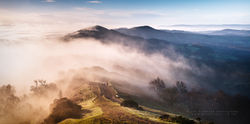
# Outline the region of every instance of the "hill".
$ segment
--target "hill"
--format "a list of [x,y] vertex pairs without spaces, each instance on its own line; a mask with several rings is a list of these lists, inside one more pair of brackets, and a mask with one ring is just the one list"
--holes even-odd
[[[147,26],[138,26],[140,27],[136,27],[128,29],[124,28],[118,29],[116,29],[116,31],[132,36],[137,36],[142,37],[146,39],[156,39],[165,40],[173,43],[186,44],[193,44],[205,46],[211,46],[215,47],[216,46],[221,47],[232,48],[233,45],[235,49],[248,49],[250,46],[248,42],[250,38],[249,35],[211,35],[195,33],[183,31],[173,30],[174,31],[168,30],[160,30]],[[228,30],[220,31],[222,32],[236,32],[232,34],[234,34],[237,32],[244,32],[242,31]],[[246,30],[244,33],[247,32]],[[215,31],[214,34],[216,33]]]
[[[162,124],[166,123],[171,124],[178,124],[178,120],[177,122],[173,120],[164,120],[160,119],[161,114],[162,115],[168,115],[173,118],[178,117],[180,116],[166,112],[152,109],[142,106],[143,110],[137,110],[133,108],[125,107],[121,106],[120,103],[125,100],[124,99],[120,97],[118,93],[114,88],[111,83],[89,82],[90,83],[85,83],[80,86],[79,90],[75,92],[76,94],[71,99],[81,105],[83,109],[91,110],[90,111],[90,112],[84,115],[82,118],[78,119],[66,119],[59,123],[60,124],[101,124],[105,123],[110,124],[108,123],[121,124],[136,124],[134,123],[147,124],[149,123],[154,124]],[[185,118],[187,120],[191,120],[186,118]]]

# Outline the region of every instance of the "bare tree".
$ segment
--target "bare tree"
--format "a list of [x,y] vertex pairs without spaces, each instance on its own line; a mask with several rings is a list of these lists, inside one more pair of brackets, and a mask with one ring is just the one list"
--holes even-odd
[[36,95],[45,95],[49,92],[48,91],[58,92],[58,88],[57,88],[56,84],[52,83],[47,83],[46,80],[34,80],[35,85],[33,86],[31,86],[30,91]]
[[187,89],[185,84],[183,84],[185,83],[181,81],[177,81],[176,84],[176,86],[179,92],[182,93],[187,93]]
[[158,77],[156,79],[152,80],[149,84],[151,89],[153,89],[155,91],[159,92],[166,88],[164,81],[162,80]]

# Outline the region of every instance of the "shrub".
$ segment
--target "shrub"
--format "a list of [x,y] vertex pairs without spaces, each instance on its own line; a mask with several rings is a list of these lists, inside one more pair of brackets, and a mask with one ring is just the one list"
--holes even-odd
[[161,115],[159,118],[162,120],[168,120],[170,116],[167,114],[163,114],[165,115]]
[[196,123],[192,120],[185,118],[181,116],[179,116],[172,118],[172,121],[175,122],[182,124],[194,124]]
[[60,98],[62,99],[55,100],[51,107],[52,107],[52,111],[50,115],[44,120],[44,124],[54,124],[59,122],[65,119],[70,118],[81,118],[82,116],[83,110],[81,110],[81,106],[79,105],[78,105],[70,100],[66,98]]
[[138,110],[143,110],[143,108],[141,107],[139,107],[138,103],[132,100],[125,100],[119,105],[126,107],[134,108]]
[[202,118],[198,117],[195,119],[200,122],[202,120],[200,119]]

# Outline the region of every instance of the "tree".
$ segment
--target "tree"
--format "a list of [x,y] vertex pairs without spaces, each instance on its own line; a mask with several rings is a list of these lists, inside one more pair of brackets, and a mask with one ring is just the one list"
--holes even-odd
[[5,95],[9,96],[10,95],[14,95],[15,93],[15,89],[12,85],[8,84],[9,85],[4,85],[0,87],[0,93],[1,95]]
[[8,84],[9,85],[4,85],[0,87],[0,116],[15,108],[16,106],[20,101],[20,99],[16,96],[15,95],[15,89],[12,85]]
[[47,83],[46,80],[34,80],[35,85],[33,86],[31,86],[30,90],[34,95],[38,95],[42,96],[45,95],[45,96],[52,92],[57,92],[58,90],[57,86],[55,85],[57,84],[51,83]]
[[187,89],[185,84],[183,84],[185,83],[181,81],[177,81],[176,84],[176,86],[179,92],[183,94],[183,93],[187,93]]
[[162,80],[158,77],[156,79],[152,80],[149,84],[150,88],[154,90],[155,91],[159,92],[166,88],[164,81]]

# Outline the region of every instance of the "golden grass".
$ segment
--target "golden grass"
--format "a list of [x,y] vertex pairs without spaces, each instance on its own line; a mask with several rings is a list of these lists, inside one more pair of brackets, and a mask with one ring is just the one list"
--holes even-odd
[[160,120],[159,117],[161,115],[147,111],[143,111],[130,108],[126,107],[124,107],[122,108],[126,110],[124,111],[126,111],[141,118],[148,119],[155,122],[170,124],[177,124],[173,122],[168,122]]
[[[126,107],[122,107],[119,103],[113,101],[107,98],[103,95],[101,94],[101,90],[98,86],[98,85],[93,84],[88,87],[89,88],[83,89],[82,90],[84,91],[81,95],[86,99],[78,104],[81,105],[83,109],[86,109],[91,111],[90,113],[86,113],[81,119],[67,119],[59,123],[60,124],[102,124],[117,123],[121,124],[125,123],[127,124],[142,123],[147,124],[145,123],[164,124],[162,123],[169,124],[176,124],[178,123],[164,121],[160,119],[159,118],[160,115],[167,114],[171,116],[177,116],[177,115],[162,111],[153,109],[146,107],[142,106],[144,110],[145,111],[142,111]],[[122,98],[119,99],[122,100]]]
[[100,107],[95,105],[95,101],[94,103],[95,98],[92,98],[86,101],[81,102],[80,104],[83,108],[91,111],[90,113],[86,113],[83,117],[84,118],[78,119],[67,119],[59,123],[60,124],[85,124],[83,123],[90,121],[88,120],[93,120],[93,119],[98,117],[102,115],[103,113],[102,109]]

